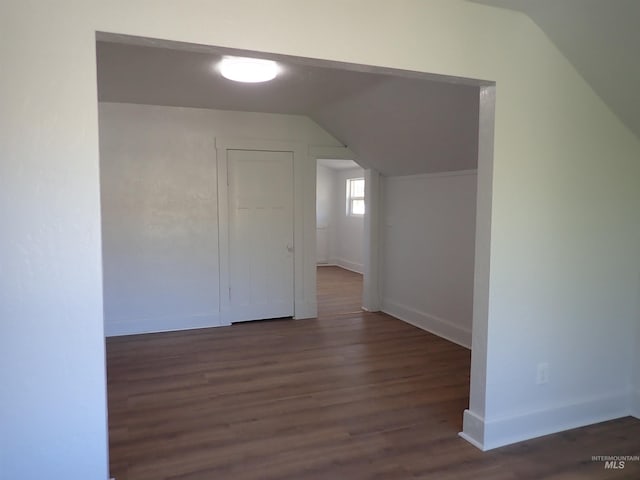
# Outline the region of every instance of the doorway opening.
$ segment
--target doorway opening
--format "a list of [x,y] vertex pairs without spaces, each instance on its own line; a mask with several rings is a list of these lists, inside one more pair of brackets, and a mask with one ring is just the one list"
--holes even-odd
[[356,313],[362,311],[363,299],[363,278],[365,271],[365,258],[364,254],[365,238],[364,220],[367,213],[367,203],[364,171],[354,160],[330,159],[317,159],[316,192],[316,228],[318,317]]
[[[494,87],[488,82],[224,48],[98,34],[98,65],[105,327],[108,336],[217,327],[244,320],[225,310],[234,294],[229,278],[231,237],[227,190],[234,177],[228,175],[228,158],[216,153],[221,138],[263,145],[265,141],[295,144],[293,166],[294,243],[280,242],[280,248],[294,254],[293,281],[294,319],[317,318],[317,269],[320,243],[318,239],[316,194],[317,160],[355,160],[364,168],[363,173],[341,180],[344,217],[363,217],[362,260],[343,258],[342,270],[362,268],[359,299],[344,308],[386,313],[365,313],[374,323],[355,318],[348,328],[339,325],[329,347],[342,346],[346,351],[328,353],[326,359],[350,358],[356,367],[342,373],[343,363],[326,366],[334,375],[327,384],[351,385],[372,358],[366,352],[375,352],[385,344],[387,329],[409,332],[420,344],[426,335],[407,323],[434,334],[428,336],[461,360],[455,366],[462,380],[454,409],[480,411],[486,377],[493,124]],[[291,359],[300,354],[294,347],[321,346],[325,325],[309,319],[309,323],[287,321],[286,327],[298,332],[298,344],[289,344],[285,331],[275,331],[281,324],[245,325],[229,334],[238,341],[221,347],[231,354],[264,343],[276,350],[286,344]],[[287,66],[280,83],[259,87],[228,85],[212,75],[211,62],[230,54],[273,59]],[[198,344],[203,369],[214,368],[218,352],[207,342],[220,340],[229,331],[212,329],[205,334],[164,334],[161,342]],[[108,355],[118,351],[127,362],[136,360],[128,346],[144,339],[112,339],[107,344]],[[422,369],[439,363],[437,359],[427,362],[417,354],[388,376],[393,379],[404,368]],[[273,374],[259,357],[251,357],[251,379]],[[308,394],[315,380],[301,386],[293,381],[291,401]],[[159,349],[149,337],[148,364],[171,349]],[[126,403],[126,381],[114,398],[125,403],[109,403],[116,412]],[[265,222],[266,229],[251,230],[250,235],[271,238],[273,222]],[[206,375],[201,386],[203,399],[214,390]],[[460,430],[460,416],[448,425],[447,436]],[[463,277],[464,301],[452,295]],[[341,344],[347,330],[358,349]],[[120,418],[123,426],[136,411],[124,410]],[[460,242],[460,218],[476,222],[464,224],[464,242]],[[443,259],[464,260],[463,268],[439,261]],[[178,359],[189,364],[188,347]],[[322,253],[322,260],[332,264],[329,250]],[[256,318],[266,315],[262,307],[251,313]],[[398,347],[399,362],[405,361],[404,347]],[[471,370],[471,399],[465,375]],[[139,401],[154,403],[151,391]],[[346,289],[329,280],[338,294]],[[250,246],[239,257],[249,255],[255,248]],[[242,385],[243,380],[231,379],[232,385]],[[473,335],[473,358],[468,360]],[[120,379],[129,375],[125,364]],[[427,217],[438,227],[424,224]],[[447,267],[447,282],[440,282]],[[272,391],[276,400],[282,389]],[[264,281],[262,295],[270,285]]]

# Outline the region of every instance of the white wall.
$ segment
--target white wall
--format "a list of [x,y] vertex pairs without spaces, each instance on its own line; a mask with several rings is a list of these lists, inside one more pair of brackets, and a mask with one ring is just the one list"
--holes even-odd
[[474,254],[475,244],[476,187],[477,177],[475,171],[384,178],[384,217],[382,310],[462,345],[470,347],[473,309]]
[[121,104],[100,104],[100,138],[105,332],[107,336],[209,326],[218,324],[219,298],[217,183],[215,140],[206,112]]
[[332,227],[330,246],[330,263],[363,274],[363,267],[364,217],[346,215],[346,181],[350,178],[364,178],[364,171],[361,167],[350,169],[336,170],[333,177],[334,183],[333,190],[334,194]]
[[316,240],[317,254],[316,259],[318,264],[328,264],[330,259],[330,249],[332,232],[334,227],[333,211],[334,193],[334,170],[330,168],[317,164],[316,197]]
[[[640,223],[636,210],[640,200],[640,141],[618,120],[532,21],[519,14],[457,0],[408,0],[401,5],[381,0],[307,0],[303,10],[293,1],[150,2],[139,0],[61,0],[47,7],[19,0],[6,0],[0,6],[2,74],[0,78],[0,224],[1,228],[0,269],[0,364],[13,367],[0,369],[0,472],[8,478],[106,479],[107,453],[100,241],[95,31],[105,31],[188,42],[251,49],[497,81],[497,95],[493,176],[490,276],[485,389],[473,389],[470,412],[479,427],[469,432],[480,445],[489,447],[629,413],[628,394],[632,371],[633,329],[639,317]],[[550,382],[542,387],[535,384],[536,364],[550,362]],[[479,178],[487,167],[478,165]]]
[[346,216],[346,179],[351,178],[364,178],[364,170],[360,168],[339,169],[318,165],[317,170],[317,245],[318,253],[317,260],[319,264],[337,265],[362,274],[364,270],[363,248],[364,244],[364,217]]
[[107,476],[107,438],[105,356],[102,313],[98,147],[94,34],[81,33],[78,22],[66,22],[67,13],[51,15],[51,8],[31,10],[41,12],[33,16],[25,10],[26,3],[2,1],[0,5],[0,61],[2,68],[0,79],[0,293],[0,478],[30,480],[53,478],[104,480]]
[[221,137],[295,141],[315,145],[336,144],[335,140],[306,117],[182,108],[104,103],[99,108],[103,236],[104,307],[106,335],[116,335],[215,326],[219,325],[219,282],[216,139]]

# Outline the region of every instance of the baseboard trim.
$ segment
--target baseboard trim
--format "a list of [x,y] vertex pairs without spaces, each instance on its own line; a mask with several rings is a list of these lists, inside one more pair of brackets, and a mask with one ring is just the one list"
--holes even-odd
[[548,409],[526,413],[521,415],[486,420],[471,412],[465,411],[463,426],[463,431],[460,436],[481,450],[485,451],[551,434],[628,416],[629,412],[629,390],[614,394],[595,397],[586,400],[564,404]]
[[464,432],[459,432],[458,435],[460,437],[478,449],[482,451],[485,451],[483,445],[468,435]]
[[459,326],[448,320],[416,310],[389,300],[383,299],[382,304],[382,311],[416,327],[434,334],[459,345],[469,349],[471,348],[471,330]]
[[143,334],[187,330],[215,327],[221,326],[219,315],[217,312],[212,314],[202,314],[186,316],[142,318],[110,320],[105,317],[105,336],[110,337]]
[[462,438],[484,452],[484,419],[468,409],[466,409],[463,414],[463,431],[457,434]]
[[364,270],[363,264],[356,263],[342,258],[336,258],[330,260],[330,265],[337,266],[356,273],[363,274]]

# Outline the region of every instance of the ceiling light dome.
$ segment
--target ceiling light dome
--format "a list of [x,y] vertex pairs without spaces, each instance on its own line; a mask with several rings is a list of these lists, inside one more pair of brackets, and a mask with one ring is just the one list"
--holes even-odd
[[275,78],[279,72],[278,64],[274,61],[270,60],[241,57],[224,57],[219,64],[219,70],[223,77],[233,81],[249,83],[257,83],[269,81]]

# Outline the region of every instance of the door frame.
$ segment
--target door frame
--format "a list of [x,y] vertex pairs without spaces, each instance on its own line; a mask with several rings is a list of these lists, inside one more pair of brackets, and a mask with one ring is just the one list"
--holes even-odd
[[217,179],[218,199],[218,250],[220,262],[219,275],[220,325],[230,325],[230,315],[231,309],[229,293],[230,289],[229,198],[227,150],[291,152],[293,156],[293,218],[294,240],[294,318],[307,318],[315,316],[317,308],[314,289],[312,298],[313,302],[309,305],[309,294],[305,286],[310,284],[304,281],[309,275],[309,250],[304,241],[308,236],[304,227],[310,222],[304,220],[308,217],[307,206],[309,202],[305,202],[305,187],[308,182],[308,162],[304,144],[294,142],[236,138],[223,138],[219,137],[215,140],[218,175]]
[[[365,180],[365,211],[363,239],[363,295],[361,301],[363,310],[374,312],[381,309],[380,294],[381,285],[379,271],[379,267],[382,263],[382,258],[380,222],[381,197],[382,193],[379,171],[368,169],[363,167]],[[357,157],[353,151],[347,147],[313,147],[309,147],[309,157],[313,164],[313,203],[314,207],[313,220],[313,251],[316,252],[316,222],[315,207],[317,199],[316,185],[317,179],[317,160],[322,159],[349,160],[357,161]],[[314,270],[314,282],[313,287],[315,292],[316,287],[315,268]]]

